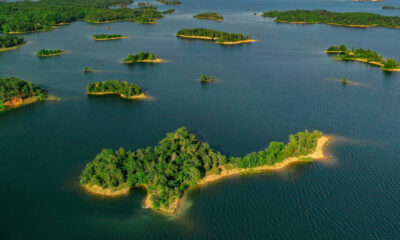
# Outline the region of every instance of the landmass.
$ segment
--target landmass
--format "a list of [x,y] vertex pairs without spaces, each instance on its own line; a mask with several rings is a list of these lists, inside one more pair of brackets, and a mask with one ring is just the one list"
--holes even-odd
[[36,54],[36,56],[41,57],[45,57],[56,56],[61,55],[67,53],[67,51],[63,51],[58,49],[54,50],[46,49],[43,49],[39,50]]
[[386,59],[382,56],[371,50],[357,49],[351,48],[353,49],[349,49],[344,45],[339,46],[332,46],[328,48],[325,52],[330,53],[334,53],[338,54],[333,59],[340,61],[357,61],[379,66],[380,66],[382,70],[390,72],[400,71],[400,64],[396,60],[390,59]]
[[163,14],[171,14],[176,12],[176,10],[174,9],[169,9],[164,11],[160,12]]
[[172,1],[164,0],[155,0],[158,2],[164,5],[172,5],[174,6],[181,5],[181,2],[176,0],[170,0]]
[[26,43],[23,37],[19,37],[8,35],[4,35],[6,36],[0,36],[0,52],[5,51],[13,50]]
[[215,81],[215,77],[213,76],[202,75],[200,78],[200,82],[203,83],[210,83]]
[[148,6],[151,4],[148,2],[140,2],[136,5],[141,6]]
[[400,28],[400,17],[396,16],[385,16],[373,13],[357,12],[340,13],[327,11],[328,10],[291,10],[287,11],[267,11],[262,14],[263,17],[275,18],[275,22],[282,23],[287,23],[310,24],[319,23],[339,26],[354,27],[377,27]]
[[85,73],[91,73],[95,71],[91,68],[89,67],[84,67],[82,71]]
[[400,8],[400,7],[390,6],[383,6],[382,9],[387,10],[399,10]]
[[251,153],[243,157],[227,157],[212,148],[206,143],[201,141],[192,133],[185,128],[180,128],[173,133],[169,133],[156,147],[149,147],[132,151],[128,151],[122,148],[116,151],[109,149],[104,149],[97,155],[95,159],[87,164],[80,177],[81,186],[90,192],[107,196],[125,195],[134,187],[144,187],[147,191],[144,206],[152,209],[170,214],[176,214],[182,202],[184,195],[191,186],[203,185],[233,175],[280,170],[295,163],[306,163],[319,158],[325,158],[323,150],[331,138],[323,135],[320,131],[305,131],[290,136],[287,144],[280,142],[271,142],[265,150]]
[[98,35],[94,35],[93,34],[92,39],[99,41],[112,40],[116,40],[121,39],[128,38],[128,37],[117,34],[100,34]]
[[245,43],[254,42],[257,40],[251,39],[251,36],[244,36],[243,34],[237,33],[230,33],[209,29],[202,28],[198,28],[196,29],[183,29],[178,31],[176,35],[178,36],[176,37],[187,38],[197,39],[210,40],[215,41],[220,44],[228,44],[226,45],[235,44],[240,44]]
[[214,12],[207,12],[205,13],[200,13],[196,15],[192,16],[195,18],[200,19],[205,19],[217,21],[223,21],[224,19],[222,15],[218,13]]
[[124,59],[123,63],[131,64],[132,63],[159,63],[164,62],[164,60],[159,58],[158,55],[157,55],[153,53],[149,53],[148,51],[144,52],[142,51],[137,54],[133,55],[132,54],[128,55],[128,57]]
[[87,89],[88,96],[89,95],[118,95],[123,98],[130,99],[146,99],[148,96],[144,94],[139,86],[135,84],[126,81],[112,80],[106,80],[108,81],[99,82],[95,82],[88,84]]
[[48,100],[51,101],[55,101],[60,100],[53,96],[48,95],[46,90],[40,88],[37,84],[19,79],[17,78],[9,77],[7,78],[0,78],[0,112],[11,109],[21,107],[25,105],[31,104],[35,102]]

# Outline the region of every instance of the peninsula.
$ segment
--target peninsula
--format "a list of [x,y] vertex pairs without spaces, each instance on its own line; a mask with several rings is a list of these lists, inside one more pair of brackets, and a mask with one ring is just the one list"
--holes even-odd
[[135,63],[160,63],[164,61],[164,60],[159,58],[158,55],[157,55],[153,53],[149,53],[148,51],[144,52],[142,51],[137,54],[133,55],[132,54],[128,55],[128,57],[124,59],[123,63],[128,63],[126,64]]
[[89,192],[105,196],[117,196],[127,194],[134,187],[145,187],[147,191],[144,206],[156,210],[170,214],[176,214],[186,191],[193,186],[206,184],[228,176],[266,171],[280,170],[295,163],[304,163],[309,162],[313,159],[324,158],[323,149],[331,139],[318,131],[305,131],[289,137],[289,143],[277,142],[271,142],[265,150],[251,153],[242,158],[238,157],[227,157],[213,149],[206,143],[202,142],[192,133],[185,128],[181,128],[172,133],[168,133],[166,137],[160,141],[158,146],[128,151],[122,148],[116,151],[109,149],[103,149],[92,162],[87,164],[80,177],[81,186]]
[[181,2],[176,0],[170,0],[172,1],[164,0],[155,0],[158,2],[164,5],[172,5],[174,6],[181,5]]
[[176,35],[178,36],[176,37],[186,38],[197,39],[210,40],[215,41],[220,44],[225,44],[230,45],[235,44],[239,44],[251,42],[255,42],[256,40],[251,39],[251,36],[244,36],[243,34],[237,33],[230,33],[209,29],[201,28],[198,28],[194,29],[183,29],[178,31]]
[[223,21],[224,19],[222,15],[218,13],[214,12],[207,12],[205,13],[200,13],[196,15],[192,16],[195,18],[200,19],[204,19],[218,21]]
[[334,25],[338,26],[355,27],[377,27],[400,28],[400,17],[394,16],[385,16],[373,13],[357,12],[340,13],[327,11],[328,10],[290,10],[288,11],[267,11],[262,14],[263,17],[275,18],[275,22],[282,23],[288,23],[309,24],[318,23]]
[[137,85],[126,81],[112,80],[106,80],[108,81],[99,82],[95,82],[88,84],[87,89],[88,96],[89,95],[118,95],[123,98],[130,99],[146,99],[147,97],[142,91],[140,87]]
[[4,35],[6,36],[0,36],[0,52],[12,50],[17,48],[25,43],[25,41],[23,37],[19,37],[8,35]]
[[400,71],[400,64],[396,60],[390,59],[386,59],[382,56],[371,50],[357,49],[351,48],[353,49],[349,49],[344,45],[339,46],[332,46],[325,50],[326,53],[334,53],[338,54],[334,58],[334,60],[343,61],[356,61],[363,62],[368,64],[380,66],[382,70],[390,72]]
[[128,38],[128,37],[117,34],[100,34],[98,35],[93,35],[92,38],[94,40],[99,41],[112,40],[116,40],[121,39]]

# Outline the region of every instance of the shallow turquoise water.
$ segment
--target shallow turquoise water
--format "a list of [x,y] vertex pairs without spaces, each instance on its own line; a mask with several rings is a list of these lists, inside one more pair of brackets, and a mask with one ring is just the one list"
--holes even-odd
[[[322,51],[329,46],[343,43],[350,46],[373,49],[387,57],[400,60],[399,38],[400,30],[380,28],[358,29],[320,25],[275,24],[272,20],[252,15],[265,10],[307,8],[315,8],[339,11],[367,11],[394,15],[400,12],[379,10],[382,5],[396,5],[396,1],[381,3],[358,3],[343,1],[286,1],[237,0],[195,1],[183,0],[176,14],[169,15],[154,25],[142,25],[128,22],[99,25],[76,22],[53,31],[23,35],[30,43],[14,51],[0,53],[0,76],[12,76],[36,82],[50,89],[51,93],[62,98],[61,102],[40,103],[0,114],[0,189],[3,195],[0,201],[2,216],[0,228],[3,239],[338,239],[396,239],[400,234],[400,175],[399,151],[400,119],[400,73],[386,74],[378,68],[355,62],[336,62]],[[189,192],[182,214],[175,218],[167,217],[140,207],[146,193],[137,189],[128,196],[116,199],[104,199],[87,194],[79,188],[79,172],[103,147],[132,149],[156,145],[166,134],[184,125],[224,154],[238,156],[263,149],[272,140],[286,141],[289,134],[306,129],[319,129],[338,138],[327,150],[333,156],[331,160],[293,167],[283,172],[231,178]],[[155,100],[136,102],[113,97],[89,97],[85,95],[87,82],[115,79],[131,81],[143,87]],[[207,41],[176,39],[176,30],[190,27],[204,27],[253,35],[259,42],[237,46],[223,46]],[[120,63],[127,55],[143,50],[153,51],[169,62],[164,64],[128,66]],[[221,12],[226,20],[222,23],[191,19],[194,13],[213,10]],[[72,51],[62,56],[40,59],[33,54],[41,48],[57,48]],[[116,41],[94,42],[90,35],[109,32],[127,35],[131,38]],[[203,74],[215,75],[218,81],[214,84],[203,86],[196,80]],[[333,80],[343,78],[358,82],[359,86],[344,86]],[[102,71],[85,75],[80,71],[86,66]]]

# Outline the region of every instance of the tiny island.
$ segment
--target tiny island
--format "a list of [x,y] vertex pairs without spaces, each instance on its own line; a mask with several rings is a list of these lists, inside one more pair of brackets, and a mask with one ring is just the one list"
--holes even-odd
[[0,112],[6,110],[20,107],[40,101],[55,101],[60,100],[53,96],[49,96],[46,90],[40,88],[37,84],[19,79],[17,78],[10,77],[6,78],[0,78]]
[[390,72],[400,71],[400,64],[396,60],[390,59],[386,59],[382,56],[371,50],[357,49],[351,48],[353,49],[348,49],[344,44],[339,46],[332,46],[328,48],[325,52],[329,54],[338,54],[334,58],[334,60],[343,61],[356,61],[363,62],[368,64],[380,66],[382,70]]
[[127,64],[136,63],[159,63],[164,62],[164,60],[159,58],[158,55],[157,55],[153,53],[149,53],[148,51],[144,52],[142,51],[137,54],[133,55],[132,54],[128,55],[128,57],[123,60],[123,63]]
[[67,53],[67,51],[63,51],[58,49],[54,50],[46,49],[43,49],[39,50],[36,54],[36,56],[41,57],[48,57],[61,55]]
[[197,28],[195,29],[183,29],[178,31],[176,35],[177,37],[186,38],[196,39],[209,40],[215,41],[220,44],[224,44],[229,45],[247,43],[251,42],[255,42],[257,40],[251,39],[251,36],[244,36],[243,34],[237,33],[228,33],[226,32],[209,29],[201,28]]
[[80,178],[81,186],[90,193],[106,196],[115,197],[128,194],[131,188],[142,187],[148,191],[144,203],[144,207],[169,214],[176,214],[180,207],[185,193],[191,187],[207,184],[229,176],[280,170],[296,163],[307,163],[315,159],[325,158],[324,148],[332,138],[323,135],[320,131],[310,132],[306,130],[290,136],[287,144],[280,142],[271,142],[265,150],[251,153],[243,157],[227,157],[212,148],[206,143],[200,141],[196,136],[183,127],[169,134],[155,147],[149,147],[132,151],[127,151],[122,148],[116,151],[109,149],[104,149],[96,156],[94,160],[88,163],[82,172]]
[[139,86],[135,84],[126,81],[112,80],[106,80],[108,81],[99,82],[95,82],[88,84],[87,89],[87,94],[90,95],[118,95],[123,98],[128,99],[146,99],[148,96],[144,94]]
[[215,77],[213,76],[202,75],[200,78],[200,82],[203,83],[211,83],[215,81]]
[[400,7],[390,6],[383,6],[382,9],[387,10],[400,10]]
[[204,19],[218,21],[223,21],[224,19],[222,15],[218,13],[214,12],[207,12],[205,13],[200,13],[196,15],[192,16],[195,18],[200,19]]
[[4,36],[0,36],[0,52],[5,51],[13,50],[19,47],[25,43],[26,43],[23,37],[19,37],[10,35],[6,35]]
[[121,34],[100,34],[98,35],[93,35],[91,38],[94,40],[99,41],[116,40],[121,39],[128,38],[128,37],[120,35]]
[[169,10],[162,11],[161,14],[171,14],[176,12],[176,10],[174,9],[167,9]]
[[172,1],[164,0],[155,0],[158,2],[164,5],[170,5],[174,6],[181,5],[181,2],[176,0],[170,0]]
[[82,71],[85,73],[93,73],[94,71],[92,68],[88,67],[84,67]]
[[287,11],[269,11],[263,12],[262,16],[264,17],[275,18],[275,22],[280,23],[314,24],[319,23],[339,26],[354,27],[362,28],[365,27],[377,27],[400,28],[400,17],[394,16],[385,16],[377,14],[372,13],[360,12],[354,12],[342,13],[332,12],[325,10],[291,10]]

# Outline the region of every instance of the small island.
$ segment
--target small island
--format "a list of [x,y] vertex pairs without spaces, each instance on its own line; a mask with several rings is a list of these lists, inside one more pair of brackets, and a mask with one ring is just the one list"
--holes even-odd
[[144,52],[142,51],[137,54],[133,55],[132,54],[128,55],[128,57],[124,59],[123,63],[129,64],[134,63],[160,63],[164,61],[164,60],[159,58],[158,55],[157,55],[153,53],[149,53],[148,51]]
[[26,43],[23,37],[19,37],[10,35],[6,35],[4,36],[0,36],[0,52],[5,51],[13,50]]
[[200,78],[200,82],[203,83],[211,83],[215,81],[215,77],[213,76],[202,75]]
[[91,73],[95,71],[91,68],[89,67],[84,67],[82,71],[85,73]]
[[332,12],[325,10],[291,10],[287,11],[267,11],[262,14],[263,17],[275,18],[275,22],[282,23],[312,24],[319,23],[339,26],[354,27],[377,27],[400,28],[400,17],[394,16],[383,16],[378,14],[362,12],[354,12],[342,13]]
[[59,99],[48,95],[46,90],[40,88],[37,84],[19,79],[17,78],[9,77],[7,78],[0,78],[0,112],[10,109],[15,108],[34,103],[35,102],[48,100],[51,101],[55,101]]
[[325,158],[324,148],[332,138],[323,135],[320,131],[305,131],[290,136],[287,144],[280,142],[271,142],[265,150],[251,153],[243,157],[227,157],[212,148],[206,143],[201,141],[192,133],[183,127],[168,135],[155,147],[149,147],[132,151],[127,151],[122,148],[116,151],[109,149],[104,149],[96,156],[94,160],[88,163],[82,172],[80,179],[81,186],[90,193],[114,197],[128,194],[131,188],[142,187],[148,191],[144,203],[144,207],[170,214],[176,214],[184,196],[189,188],[198,185],[202,185],[219,180],[226,177],[236,175],[280,170],[296,163],[308,163],[315,159]]
[[67,51],[63,51],[58,49],[54,50],[46,49],[43,49],[39,50],[36,54],[36,56],[41,57],[45,57],[56,56],[61,55],[67,53]]
[[116,40],[121,39],[128,38],[128,37],[117,34],[100,34],[98,35],[93,35],[91,38],[94,40],[99,41],[112,40]]
[[379,66],[380,66],[382,70],[390,72],[396,71],[400,71],[400,64],[396,60],[390,59],[384,59],[384,57],[371,50],[357,49],[351,48],[353,49],[349,49],[344,45],[339,46],[332,46],[328,48],[325,52],[330,53],[337,53],[333,60],[344,61],[357,61]]
[[251,39],[251,36],[244,36],[243,34],[237,33],[230,33],[209,29],[201,28],[198,28],[194,29],[183,29],[178,31],[176,35],[178,36],[176,37],[186,38],[197,39],[210,40],[215,41],[220,44],[225,44],[229,45],[234,44],[240,44],[244,43],[255,42],[256,40]]
[[146,99],[148,96],[144,94],[139,86],[135,84],[126,81],[112,80],[106,80],[108,81],[99,82],[95,82],[88,84],[87,89],[88,96],[89,95],[118,95],[123,98],[130,99]]
[[214,12],[207,12],[205,13],[200,13],[196,15],[192,16],[195,18],[200,19],[204,19],[218,21],[223,21],[224,19],[222,15],[218,13]]
[[164,5],[172,5],[174,6],[181,5],[181,2],[176,0],[170,0],[172,1],[164,0],[155,0],[158,2]]
[[171,14],[176,12],[176,10],[174,9],[167,9],[169,10],[162,11],[161,14]]
[[387,10],[400,10],[400,7],[390,6],[383,6],[382,9]]

